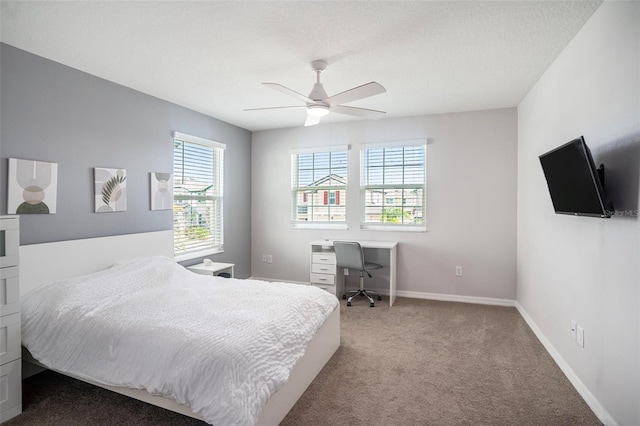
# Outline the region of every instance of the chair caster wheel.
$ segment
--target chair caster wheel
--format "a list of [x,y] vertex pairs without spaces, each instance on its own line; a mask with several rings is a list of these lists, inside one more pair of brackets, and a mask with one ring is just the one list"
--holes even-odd
[[342,294],[342,298],[343,300],[347,298],[346,295],[347,294],[343,295]]
[[378,301],[382,300],[382,296],[380,295],[378,295],[377,298]]
[[374,303],[370,303],[370,307],[374,308],[373,307],[376,305]]
[[347,302],[347,306],[351,306],[351,302]]

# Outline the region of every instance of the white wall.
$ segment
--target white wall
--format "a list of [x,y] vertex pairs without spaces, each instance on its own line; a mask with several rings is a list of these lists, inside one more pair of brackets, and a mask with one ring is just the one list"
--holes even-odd
[[[252,140],[252,276],[297,281],[309,281],[309,241],[323,238],[339,239],[398,240],[398,290],[408,292],[434,293],[515,300],[516,202],[516,164],[517,138],[516,109],[510,108],[496,110],[334,124],[254,132]],[[414,139],[430,139],[427,149],[427,233],[364,231],[359,229],[359,150],[362,143]],[[290,150],[295,148],[349,144],[348,209],[348,231],[292,229],[290,225]],[[371,287],[389,288],[383,273],[369,282]],[[261,263],[262,253],[273,255],[273,264]],[[463,265],[464,277],[455,277],[455,265]]]
[[[639,223],[637,215],[639,190],[640,148],[640,2],[605,2],[551,66],[518,107],[518,303],[557,359],[594,410],[606,424],[640,425],[640,360]],[[620,215],[611,219],[555,215],[538,159],[538,155],[583,134],[597,164],[604,163],[606,167],[606,186]],[[579,347],[570,335],[570,320],[576,320],[585,329],[585,348]]]

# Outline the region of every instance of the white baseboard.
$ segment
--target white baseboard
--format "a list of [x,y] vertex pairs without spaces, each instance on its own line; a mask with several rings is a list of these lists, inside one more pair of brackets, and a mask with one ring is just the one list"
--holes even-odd
[[524,319],[550,355],[594,413],[603,424],[607,426],[617,426],[618,424],[610,414],[600,403],[594,395],[589,390],[585,384],[581,381],[577,375],[539,328],[521,305],[516,300],[515,306]]
[[[481,297],[448,294],[432,293],[409,291],[397,291],[396,295],[400,297],[445,301],[466,303],[514,307],[516,302],[514,301],[516,300]],[[387,290],[386,294],[388,294]]]
[[[477,304],[513,307],[515,306],[516,300],[492,298],[469,296],[446,294],[409,291],[397,291],[396,296],[409,298],[433,300],[456,302]],[[303,282],[287,280],[281,280],[269,278],[255,277],[250,277],[249,279],[268,281],[274,281],[310,285],[310,282]],[[387,289],[372,288],[371,290],[375,291],[383,295],[389,295],[389,290]]]

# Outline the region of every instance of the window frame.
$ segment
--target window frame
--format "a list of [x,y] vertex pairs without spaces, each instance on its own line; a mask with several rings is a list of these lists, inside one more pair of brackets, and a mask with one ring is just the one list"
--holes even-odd
[[[427,187],[427,139],[416,139],[414,140],[380,142],[361,145],[360,150],[360,229],[379,231],[393,231],[426,232],[426,209]],[[368,167],[366,161],[367,150],[376,149],[401,148],[407,148],[410,147],[422,147],[424,152],[422,161],[423,163],[423,180],[420,184],[415,183],[407,184],[368,184],[367,177]],[[389,189],[401,190],[422,189],[422,202],[421,206],[422,216],[422,223],[415,224],[411,223],[399,223],[367,222],[367,191],[376,190],[383,191],[381,195],[381,199],[385,197],[384,192]],[[405,172],[406,163],[403,158],[402,167],[403,177]],[[403,191],[401,205],[405,206],[405,199]],[[400,167],[396,165],[388,167]],[[384,209],[384,202],[381,207]],[[388,166],[382,165],[383,168]]]
[[[291,162],[291,210],[290,217],[291,227],[297,229],[348,229],[348,185],[349,163],[349,145],[338,145],[332,146],[318,147],[290,150]],[[298,186],[299,168],[298,158],[302,154],[320,154],[322,153],[344,153],[346,160],[345,168],[347,172],[344,185],[322,185],[314,187],[312,192],[309,189],[309,185]],[[331,207],[339,207],[344,210],[344,220],[328,221],[307,221],[297,220],[297,214],[301,207],[306,207],[308,212],[313,210],[314,207],[321,207],[326,205],[330,211]],[[298,193],[303,192],[303,199],[314,201],[313,191],[323,195],[320,197],[326,196],[327,202],[316,206],[305,204],[304,206],[298,203]],[[331,177],[333,168],[329,165],[329,173],[326,177]],[[334,203],[330,203],[332,192]],[[342,190],[342,195],[335,193]],[[316,170],[315,166],[311,169],[306,170]]]
[[[174,247],[174,259],[178,262],[224,252],[224,163],[226,144],[203,138],[179,132],[174,132],[172,141],[174,145],[173,165],[174,189],[173,200],[174,204],[173,215]],[[186,196],[178,188],[178,184],[183,185],[183,176],[178,176],[176,166],[176,160],[175,156],[176,142],[212,149],[211,178],[211,194]],[[209,231],[212,239],[209,244],[200,244],[192,249],[178,249],[177,245],[178,237],[176,227],[177,220],[176,215],[178,201],[212,201],[212,206],[209,214],[210,226]],[[181,163],[184,164],[184,149]]]

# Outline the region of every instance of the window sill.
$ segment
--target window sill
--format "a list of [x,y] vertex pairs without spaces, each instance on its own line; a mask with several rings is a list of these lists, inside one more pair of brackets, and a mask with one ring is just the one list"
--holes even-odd
[[174,262],[180,262],[190,260],[202,257],[215,254],[224,253],[224,251],[218,248],[210,249],[187,253],[178,255],[174,255]]
[[300,223],[296,222],[291,224],[291,229],[312,229],[319,230],[323,229],[338,230],[347,230],[349,226],[345,223],[338,224],[318,223]]
[[361,224],[360,227],[361,230],[379,231],[404,232],[427,232],[426,226],[413,226],[391,225],[383,225],[365,224]]

